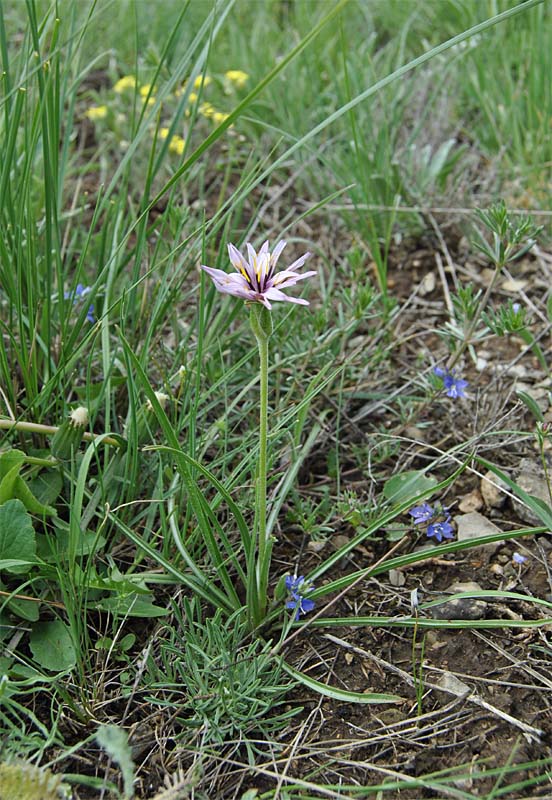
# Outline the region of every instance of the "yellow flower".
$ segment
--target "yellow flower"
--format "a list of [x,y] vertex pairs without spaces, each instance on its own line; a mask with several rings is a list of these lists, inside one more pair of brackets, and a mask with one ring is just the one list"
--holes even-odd
[[127,75],[122,77],[114,84],[113,88],[116,93],[121,93],[128,89],[134,89],[136,86],[136,78],[132,75]]
[[194,92],[190,92],[188,99],[189,104],[190,103],[194,103],[197,101],[198,97],[198,95]]
[[167,127],[163,127],[159,129],[158,135],[160,139],[166,139],[168,136],[169,132],[169,128]]
[[182,137],[178,136],[174,136],[171,140],[169,144],[169,151],[178,155],[182,155],[184,153],[185,145],[185,141]]
[[145,98],[149,94],[152,87],[151,84],[145,84],[144,86],[140,87],[139,91],[141,96]]
[[213,116],[216,111],[213,105],[209,102],[205,102],[201,104],[199,110],[200,114],[208,118]]
[[193,88],[198,89],[203,85],[204,89],[212,82],[212,78],[207,75],[198,75],[194,80]]
[[229,70],[225,72],[225,77],[231,82],[238,88],[241,88],[245,85],[249,78],[248,74],[241,70]]
[[212,116],[213,122],[217,125],[219,125],[226,120],[229,116],[229,115],[230,114],[217,111],[214,111],[211,116]]
[[101,106],[92,106],[87,109],[84,115],[89,119],[93,121],[103,119],[107,116],[108,110],[106,104]]

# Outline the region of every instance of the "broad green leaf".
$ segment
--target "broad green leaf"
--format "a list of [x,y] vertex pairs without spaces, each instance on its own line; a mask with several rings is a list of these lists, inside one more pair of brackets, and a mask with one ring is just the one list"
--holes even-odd
[[342,702],[362,704],[386,704],[403,702],[405,699],[395,695],[387,694],[353,692],[329,686],[295,669],[284,662],[282,664],[284,670],[292,677],[310,689],[320,694]]
[[64,672],[73,668],[76,663],[76,652],[68,626],[60,620],[37,623],[31,631],[29,645],[35,661],[43,668],[55,672]]
[[20,468],[27,458],[24,452],[16,449],[11,449],[0,453],[0,479],[3,479],[15,466]]
[[133,787],[135,775],[135,767],[132,758],[132,752],[128,740],[128,732],[115,724],[101,726],[98,730],[96,738],[99,744],[105,749],[108,755],[120,766],[123,777],[125,798],[130,798],[134,796]]
[[21,500],[29,512],[41,516],[53,516],[57,515],[56,509],[48,505],[40,503],[35,497],[23,479],[19,475],[15,481],[14,492],[14,496]]
[[21,464],[16,464],[5,474],[0,483],[0,505],[1,505],[15,497],[15,483],[18,478],[21,467]]
[[15,574],[23,574],[29,571],[29,565],[17,562],[34,562],[36,554],[36,540],[32,520],[20,499],[12,499],[0,506],[0,562],[16,562],[11,564],[5,564],[2,568]]
[[156,606],[151,598],[137,595],[139,594],[134,593],[129,595],[105,598],[95,604],[95,608],[98,610],[111,612],[114,616],[123,616],[147,618],[153,618],[167,615],[170,612],[168,608]]
[[52,503],[57,499],[61,492],[63,487],[63,480],[60,471],[51,469],[43,472],[28,482],[28,487],[38,501],[39,502],[48,505]]
[[14,598],[8,602],[8,607],[12,613],[21,618],[30,622],[37,622],[40,615],[40,603],[29,600],[19,599]]
[[385,484],[383,488],[383,495],[389,500],[395,503],[402,503],[411,498],[417,498],[421,493],[426,493],[432,488],[436,486],[438,482],[435,478],[427,475],[419,471],[415,470],[401,473],[390,478]]

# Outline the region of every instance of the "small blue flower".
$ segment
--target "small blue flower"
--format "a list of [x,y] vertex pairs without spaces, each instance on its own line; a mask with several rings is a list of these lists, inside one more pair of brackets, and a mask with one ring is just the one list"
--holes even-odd
[[427,537],[434,537],[439,543],[444,539],[442,538],[449,539],[454,538],[454,531],[453,527],[450,523],[450,516],[443,522],[437,522],[428,526],[427,533]]
[[512,557],[512,561],[517,564],[520,565],[526,562],[527,558],[519,553],[518,552],[514,552]]
[[436,366],[433,371],[439,377],[443,379],[443,386],[446,391],[447,396],[454,399],[466,397],[464,389],[469,385],[467,381],[456,377],[447,370]]
[[411,509],[408,513],[414,518],[413,520],[414,524],[418,524],[426,522],[432,518],[435,515],[436,511],[432,506],[425,502],[420,506]]
[[305,597],[303,593],[311,591],[314,587],[306,583],[304,576],[292,576],[288,575],[285,579],[285,585],[287,590],[290,594],[291,599],[286,602],[286,608],[291,609],[296,611],[295,616],[295,621],[299,620],[301,614],[305,614],[313,610],[315,606],[315,602]]
[[[77,304],[79,301],[92,291],[91,287],[78,283],[74,292],[68,291],[64,292],[64,298],[67,299],[73,297],[73,305]],[[94,306],[92,303],[87,310],[86,320],[93,325],[96,321],[94,315]]]

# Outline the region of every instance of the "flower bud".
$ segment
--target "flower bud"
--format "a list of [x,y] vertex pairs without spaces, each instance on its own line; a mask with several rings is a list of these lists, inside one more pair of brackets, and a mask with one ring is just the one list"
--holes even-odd
[[68,419],[59,427],[52,440],[51,447],[51,451],[54,457],[62,460],[69,459],[79,446],[82,440],[89,421],[88,410],[84,407],[78,407],[72,411]]

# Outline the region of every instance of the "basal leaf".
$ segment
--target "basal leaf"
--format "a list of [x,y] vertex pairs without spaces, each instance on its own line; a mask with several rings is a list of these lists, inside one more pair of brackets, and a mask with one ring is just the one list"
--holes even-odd
[[[36,540],[32,520],[25,507],[19,499],[11,499],[0,506],[0,562],[36,562]],[[22,563],[4,564],[3,569],[16,574],[23,574],[29,571],[30,565]]]
[[55,672],[62,672],[72,669],[76,662],[76,652],[69,629],[63,621],[59,620],[37,623],[33,628],[30,635],[30,648],[36,662],[43,668]]

